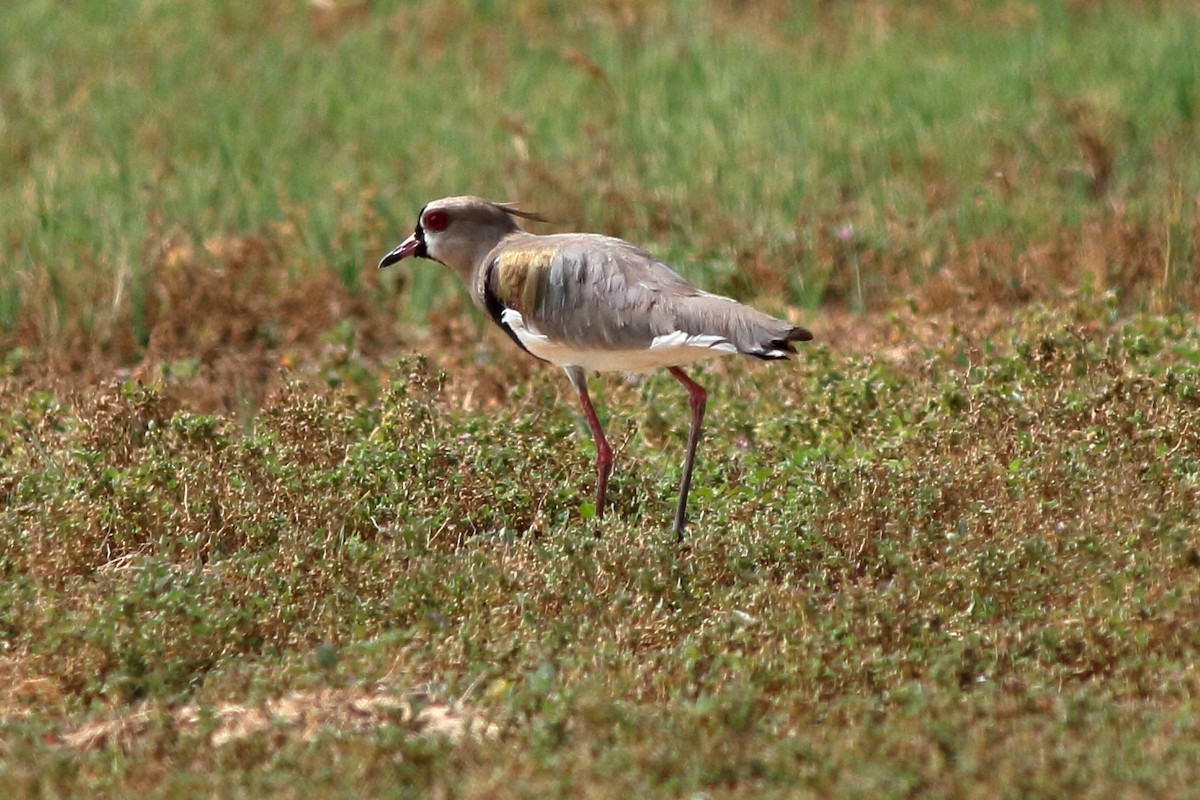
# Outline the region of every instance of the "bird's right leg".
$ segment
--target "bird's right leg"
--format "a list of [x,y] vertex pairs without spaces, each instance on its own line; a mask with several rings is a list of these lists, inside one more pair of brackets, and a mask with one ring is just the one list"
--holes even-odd
[[679,367],[668,367],[671,374],[684,384],[689,393],[689,401],[692,412],[691,426],[689,432],[676,514],[673,527],[677,540],[682,541],[688,495],[692,478],[696,452],[706,405],[707,393],[705,389],[687,376]]
[[575,366],[565,368],[566,374],[577,392],[596,445],[596,468],[597,472],[596,491],[596,517],[602,516],[605,504],[607,485],[613,462],[613,454],[592,404],[587,390],[586,376],[582,368]]

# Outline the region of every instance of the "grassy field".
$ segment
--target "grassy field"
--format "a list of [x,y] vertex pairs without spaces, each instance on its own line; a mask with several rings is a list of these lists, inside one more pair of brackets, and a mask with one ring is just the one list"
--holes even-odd
[[[1191,2],[611,2],[29,3],[6,10],[0,32],[0,796],[23,797],[1155,797],[1200,797],[1200,14]],[[686,429],[686,397],[669,376],[611,377],[594,385],[618,457],[608,517],[590,521],[593,451],[567,382],[486,329],[452,278],[427,261],[379,273],[373,264],[408,232],[426,199],[467,192],[520,203],[554,220],[537,231],[607,231],[649,246],[691,279],[812,327],[818,340],[791,364],[714,363],[702,373],[711,398],[684,544],[668,533]]]

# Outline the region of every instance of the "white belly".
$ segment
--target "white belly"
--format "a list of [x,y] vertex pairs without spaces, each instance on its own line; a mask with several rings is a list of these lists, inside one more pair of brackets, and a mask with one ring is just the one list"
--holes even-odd
[[614,371],[639,372],[689,364],[703,359],[736,353],[737,349],[731,342],[719,336],[679,332],[656,337],[648,348],[628,350],[583,348],[552,340],[545,335],[527,328],[519,312],[508,309],[503,312],[502,321],[509,326],[522,344],[534,355],[560,367],[576,366],[588,370],[602,372]]
[[583,350],[546,342],[525,342],[527,349],[540,358],[562,367],[577,366],[587,370],[602,372],[614,371],[641,372],[674,366],[682,366],[702,359],[729,354],[730,351],[711,348],[682,346],[640,350]]

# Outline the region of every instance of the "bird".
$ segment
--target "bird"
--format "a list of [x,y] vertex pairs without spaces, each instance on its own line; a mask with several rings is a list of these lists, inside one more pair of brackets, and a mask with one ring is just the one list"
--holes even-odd
[[474,304],[528,354],[562,368],[578,396],[596,446],[596,518],[603,514],[614,456],[588,393],[587,372],[643,372],[664,368],[688,390],[691,420],[672,531],[679,542],[683,540],[688,497],[708,392],[685,372],[682,367],[710,357],[738,354],[769,361],[785,359],[797,352],[793,343],[811,341],[813,333],[729,298],[700,290],[646,250],[619,238],[593,233],[536,234],[522,230],[518,219],[546,222],[540,215],[474,196],[454,196],[431,201],[420,210],[414,232],[379,260],[380,270],[412,256],[440,262],[462,276]]

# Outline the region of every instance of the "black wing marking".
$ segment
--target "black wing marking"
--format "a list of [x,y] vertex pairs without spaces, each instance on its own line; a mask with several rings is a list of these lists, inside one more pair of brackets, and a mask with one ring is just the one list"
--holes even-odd
[[496,291],[496,270],[499,259],[493,259],[486,268],[483,284],[483,295],[486,311],[493,322],[503,330],[518,347],[536,358],[520,340],[511,327],[501,319],[506,307],[499,298]]

